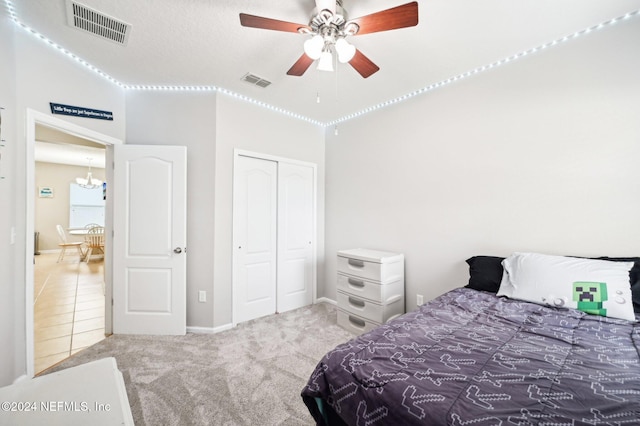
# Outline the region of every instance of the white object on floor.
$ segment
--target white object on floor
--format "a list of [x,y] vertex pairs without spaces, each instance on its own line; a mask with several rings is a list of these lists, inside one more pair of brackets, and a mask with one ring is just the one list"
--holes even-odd
[[11,385],[0,389],[0,424],[27,425],[89,425],[93,426],[134,425],[122,374],[118,370],[115,358],[109,357]]

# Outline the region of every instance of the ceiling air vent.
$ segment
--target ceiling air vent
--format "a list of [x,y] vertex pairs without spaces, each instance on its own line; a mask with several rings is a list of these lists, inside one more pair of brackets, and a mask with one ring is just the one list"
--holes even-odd
[[271,82],[261,78],[253,74],[249,73],[246,73],[242,78],[243,81],[253,84],[260,87],[265,88],[271,84]]
[[121,45],[126,45],[131,28],[131,25],[107,15],[103,13],[71,0],[66,0],[67,12],[67,22],[70,26],[90,33]]

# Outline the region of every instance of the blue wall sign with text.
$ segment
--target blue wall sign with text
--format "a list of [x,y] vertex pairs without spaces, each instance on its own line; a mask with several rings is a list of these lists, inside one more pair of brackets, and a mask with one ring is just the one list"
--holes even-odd
[[110,111],[105,111],[75,106],[54,103],[50,103],[51,113],[65,115],[74,116],[113,121],[113,113]]

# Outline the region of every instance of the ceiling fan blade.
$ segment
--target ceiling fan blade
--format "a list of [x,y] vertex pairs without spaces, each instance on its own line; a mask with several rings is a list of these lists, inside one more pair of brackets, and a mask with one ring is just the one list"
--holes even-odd
[[336,10],[336,0],[315,0],[317,11],[318,13],[322,11],[323,10],[328,10],[335,14]]
[[315,61],[303,53],[302,55],[291,68],[287,72],[288,75],[297,76],[302,76],[311,65]]
[[353,58],[348,62],[363,78],[367,78],[379,70],[379,67],[363,54],[360,50],[356,49],[356,52]]
[[359,31],[354,35],[360,35],[396,29],[414,26],[418,24],[418,2],[414,1],[406,4],[378,12],[348,21],[359,25]]
[[307,25],[277,20],[243,13],[239,13],[241,26],[256,28],[297,33],[300,28],[305,28],[310,29]]

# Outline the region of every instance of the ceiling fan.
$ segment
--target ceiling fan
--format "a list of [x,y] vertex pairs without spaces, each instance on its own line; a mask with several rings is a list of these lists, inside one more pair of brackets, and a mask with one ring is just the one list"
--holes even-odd
[[315,60],[319,60],[317,69],[329,71],[333,71],[333,51],[337,54],[338,60],[342,63],[349,63],[362,77],[366,78],[378,71],[379,67],[355,47],[345,40],[348,37],[414,26],[418,24],[418,2],[416,1],[381,11],[358,18],[349,20],[345,11],[342,6],[342,0],[315,0],[316,8],[308,25],[289,22],[242,13],[240,13],[241,26],[280,31],[298,33],[311,36],[304,44],[304,53],[286,73],[290,76],[302,76]]

